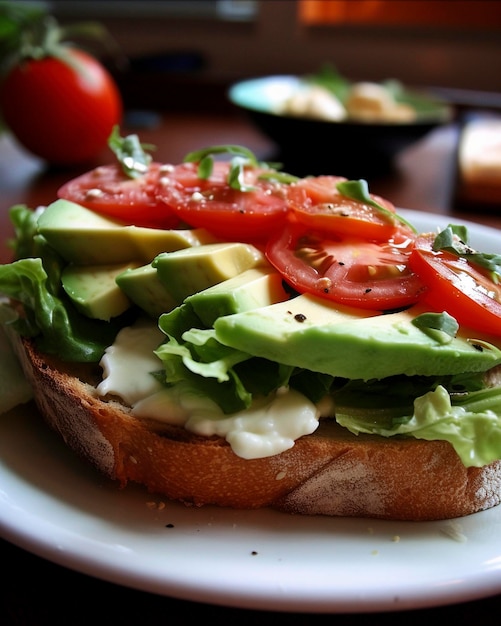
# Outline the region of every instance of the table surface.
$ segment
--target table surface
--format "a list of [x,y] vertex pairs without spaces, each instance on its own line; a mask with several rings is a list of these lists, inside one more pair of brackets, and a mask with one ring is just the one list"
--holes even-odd
[[[0,625],[16,624],[29,625],[52,624],[59,620],[74,624],[87,624],[99,617],[101,622],[108,620],[123,624],[176,622],[193,617],[216,623],[234,619],[246,624],[278,623],[299,624],[323,623],[335,619],[344,624],[356,623],[361,617],[355,614],[345,614],[334,617],[322,614],[311,615],[280,613],[208,605],[165,597],[130,589],[63,568],[36,556],[5,541],[0,541],[0,557],[5,574],[0,593]],[[465,219],[501,229],[501,210],[468,211],[454,207],[455,159],[459,128],[455,123],[433,132],[399,155],[392,171],[369,181],[371,191],[387,198],[399,207],[451,216],[456,221]],[[139,134],[142,141],[156,144],[155,159],[166,162],[178,162],[191,150],[215,144],[239,144],[247,146],[261,159],[272,158],[274,146],[241,115],[196,114],[168,113],[161,117],[151,115],[147,125],[126,129]],[[9,262],[10,254],[6,241],[13,233],[8,217],[8,207],[20,203],[33,207],[52,202],[61,183],[90,168],[86,167],[76,170],[52,170],[19,148],[7,135],[0,136],[0,262]],[[498,624],[501,610],[501,595],[466,603],[415,611],[420,617],[452,620],[461,624]],[[370,616],[389,624],[400,622],[403,615],[399,611]],[[108,162],[111,155],[106,151],[97,162]]]

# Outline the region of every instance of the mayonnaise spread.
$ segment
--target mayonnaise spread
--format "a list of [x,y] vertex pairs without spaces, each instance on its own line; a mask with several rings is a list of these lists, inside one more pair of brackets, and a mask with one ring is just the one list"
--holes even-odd
[[166,337],[153,322],[141,322],[133,326],[122,329],[113,345],[107,349],[101,361],[103,380],[96,389],[101,396],[115,395],[132,407],[132,412],[136,417],[151,418],[184,427],[191,432],[208,437],[215,435],[225,438],[237,455],[245,459],[260,458],[275,455],[292,447],[297,438],[313,433],[319,425],[320,409],[302,394],[289,388],[283,388],[268,397],[255,400],[250,408],[230,415],[224,414],[220,407],[208,397],[200,393],[187,383],[179,383],[171,387],[165,387],[152,373],[162,370],[162,362],[153,352]]

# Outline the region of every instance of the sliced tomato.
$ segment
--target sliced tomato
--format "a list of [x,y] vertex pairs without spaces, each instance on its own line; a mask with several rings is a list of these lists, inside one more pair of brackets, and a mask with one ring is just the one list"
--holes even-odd
[[321,230],[326,233],[350,236],[382,241],[391,238],[399,228],[404,228],[395,216],[396,212],[394,205],[390,202],[378,196],[370,194],[372,199],[388,211],[386,212],[362,201],[353,200],[341,194],[337,189],[336,184],[347,179],[341,177],[327,176],[317,176],[303,179],[290,186],[288,193],[289,206],[296,216],[297,221],[309,228]]
[[474,329],[501,336],[501,285],[494,282],[486,270],[448,251],[433,251],[433,244],[436,234],[426,233],[416,238],[414,249],[410,258],[410,263],[413,270],[419,274],[428,288],[423,300],[437,312],[446,311],[460,323]]
[[150,164],[147,173],[138,178],[131,178],[125,175],[119,164],[112,164],[98,167],[65,183],[57,192],[58,197],[66,199],[91,209],[98,213],[121,221],[125,223],[145,227],[169,229],[179,225],[179,217],[175,214],[162,202],[157,200],[157,193],[160,181],[165,174],[163,165],[155,162]]
[[419,299],[424,288],[423,283],[409,267],[408,262],[413,245],[413,238],[399,238],[381,242],[376,242],[354,237],[327,236],[321,231],[306,230],[304,225],[291,218],[281,234],[268,242],[266,256],[288,283],[301,293],[308,292],[345,305],[377,310],[391,310],[412,305]]
[[171,172],[163,178],[159,196],[169,210],[175,213],[184,221],[194,227],[205,227],[221,239],[256,242],[266,241],[270,234],[282,225],[287,209],[285,194],[286,185],[276,181],[259,178],[264,174],[272,171],[254,167],[246,167],[244,173],[245,186],[249,190],[235,189],[229,185],[230,163],[221,161],[214,163],[213,171],[208,178],[200,178],[198,174],[198,164],[190,162],[175,166]]

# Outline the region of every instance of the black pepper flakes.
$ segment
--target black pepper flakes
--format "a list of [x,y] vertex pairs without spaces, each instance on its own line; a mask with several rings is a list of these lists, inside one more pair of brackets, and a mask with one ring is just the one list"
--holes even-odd
[[302,323],[307,319],[305,315],[300,313],[294,316],[294,318],[297,322]]
[[166,524],[165,527],[168,528],[173,528],[175,527],[174,524],[170,523],[168,524]]

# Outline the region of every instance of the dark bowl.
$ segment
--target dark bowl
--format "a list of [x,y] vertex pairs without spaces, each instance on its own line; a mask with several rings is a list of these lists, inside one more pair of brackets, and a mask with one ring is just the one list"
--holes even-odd
[[389,122],[327,121],[277,113],[278,106],[300,85],[301,77],[283,75],[244,80],[231,86],[228,93],[229,100],[237,107],[245,111],[253,122],[276,146],[276,153],[270,157],[281,163],[284,170],[299,176],[329,174],[344,176],[351,178],[363,178],[384,173],[391,169],[397,154],[422,138],[435,128],[452,120],[452,108],[445,103],[420,92],[406,92],[417,113],[416,119],[411,122]]

